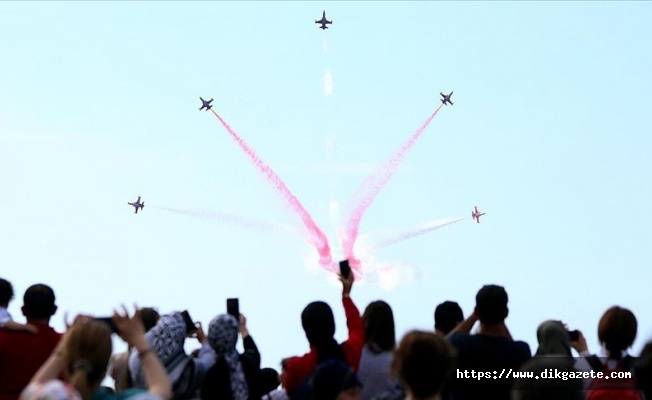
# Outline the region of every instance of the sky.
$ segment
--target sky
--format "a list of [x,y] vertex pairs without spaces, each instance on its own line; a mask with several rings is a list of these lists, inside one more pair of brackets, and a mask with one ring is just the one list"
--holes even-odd
[[[106,315],[121,304],[157,307],[162,313],[186,309],[206,327],[212,318],[226,311],[226,298],[236,297],[262,355],[262,366],[278,368],[281,358],[306,352],[309,348],[300,324],[300,312],[310,301],[325,300],[334,308],[340,341],[347,336],[338,282],[314,262],[315,250],[301,229],[301,220],[240,148],[211,112],[199,111],[199,97],[213,98],[213,108],[280,177],[328,237],[335,262],[343,257],[337,233],[359,185],[382,166],[441,104],[439,93],[453,91],[453,105],[443,106],[363,216],[359,229],[364,238],[397,237],[438,221],[464,218],[458,222],[364,254],[366,273],[351,295],[361,312],[372,300],[383,299],[393,307],[399,337],[411,329],[432,330],[434,306],[446,300],[458,301],[467,315],[472,311],[476,292],[485,284],[502,284],[509,294],[509,330],[536,350],[536,328],[545,319],[559,319],[585,334],[591,350],[598,351],[597,326],[601,314],[613,304],[632,309],[640,323],[633,354],[651,339],[649,240],[647,210],[652,197],[651,166],[649,160],[652,56],[648,50],[652,4],[644,2],[149,2],[3,2],[0,6],[0,231],[0,274],[13,283],[17,296],[8,309],[19,322],[23,291],[39,281],[55,288],[59,310],[51,323],[63,331],[63,312]],[[325,31],[313,23],[325,9],[333,24]],[[127,203],[141,195],[146,207],[136,215]],[[469,217],[476,204],[485,213],[479,225]]]

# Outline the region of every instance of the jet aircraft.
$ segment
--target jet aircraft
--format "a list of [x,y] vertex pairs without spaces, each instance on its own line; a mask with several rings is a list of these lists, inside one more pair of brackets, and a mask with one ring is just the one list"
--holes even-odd
[[472,211],[472,218],[475,219],[476,219],[477,223],[480,223],[479,218],[484,215],[485,215],[485,213],[481,213],[478,209],[476,205],[475,207],[475,211]]
[[213,106],[209,104],[213,101],[212,97],[211,99],[207,101],[200,97],[200,99],[202,102],[203,103],[201,108],[199,108],[200,111],[205,108],[206,108],[206,111],[210,110],[212,107]]
[[139,195],[138,198],[136,202],[129,202],[128,205],[130,205],[134,207],[135,209],[135,213],[138,213],[139,208],[140,209],[142,210],[144,207],[144,202],[141,202],[141,198]]
[[445,94],[440,92],[440,94],[442,97],[441,101],[445,106],[447,102],[452,105],[454,105],[453,104],[450,99],[453,93],[453,90],[449,95],[445,95]]
[[325,13],[325,11],[323,11],[323,15],[321,20],[316,20],[315,23],[317,24],[321,24],[321,26],[319,28],[323,30],[327,29],[329,28],[325,25],[332,24],[332,21],[328,21],[326,18]]

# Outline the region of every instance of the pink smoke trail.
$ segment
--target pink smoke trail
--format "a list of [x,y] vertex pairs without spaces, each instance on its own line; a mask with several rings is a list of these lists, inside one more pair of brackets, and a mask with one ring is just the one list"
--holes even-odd
[[414,237],[419,236],[458,222],[468,219],[468,217],[462,217],[453,219],[432,221],[424,223],[414,227],[401,231],[388,232],[390,234],[380,235],[378,233],[371,232],[368,236],[376,236],[376,238],[371,238],[368,250],[375,251],[406,240]]
[[268,181],[273,184],[276,189],[284,198],[289,206],[298,214],[309,234],[309,240],[316,248],[320,257],[320,264],[327,269],[332,270],[335,268],[331,255],[331,250],[326,236],[317,225],[298,199],[294,196],[281,179],[256,153],[215,111],[210,109],[215,116],[250,159],[258,170],[267,177]]
[[344,257],[349,260],[350,264],[353,268],[359,268],[360,262],[356,259],[353,251],[353,247],[358,235],[358,231],[361,220],[365,212],[382,189],[388,182],[397,170],[401,162],[412,147],[420,137],[443,106],[442,103],[417,130],[402,146],[396,154],[365,180],[356,193],[355,198],[364,195],[362,200],[350,215],[345,231],[341,233],[341,238]]

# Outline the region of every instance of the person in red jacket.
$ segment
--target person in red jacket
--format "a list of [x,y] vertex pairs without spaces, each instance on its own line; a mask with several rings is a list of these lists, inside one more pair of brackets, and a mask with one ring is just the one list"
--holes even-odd
[[320,301],[310,303],[302,312],[302,324],[310,346],[310,351],[302,356],[297,356],[284,360],[284,372],[282,378],[282,385],[289,394],[314,372],[318,364],[330,359],[345,361],[353,370],[357,371],[365,341],[364,324],[358,309],[349,296],[354,282],[353,274],[351,272],[348,277],[340,276],[342,284],[342,300],[346,316],[349,334],[347,340],[339,345],[334,338],[335,330],[335,323],[332,310],[327,303]]

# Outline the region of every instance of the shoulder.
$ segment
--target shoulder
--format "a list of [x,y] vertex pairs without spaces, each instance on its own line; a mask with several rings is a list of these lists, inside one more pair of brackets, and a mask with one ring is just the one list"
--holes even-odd
[[59,380],[52,380],[45,383],[31,383],[25,388],[20,397],[20,398],[25,400],[48,399],[58,399],[83,400],[75,388]]
[[524,356],[531,357],[531,349],[528,343],[527,343],[523,341],[515,341],[514,340],[513,345],[514,352]]
[[457,332],[447,337],[447,340],[454,345],[461,345],[469,342],[473,340],[473,336],[469,334],[465,333]]

